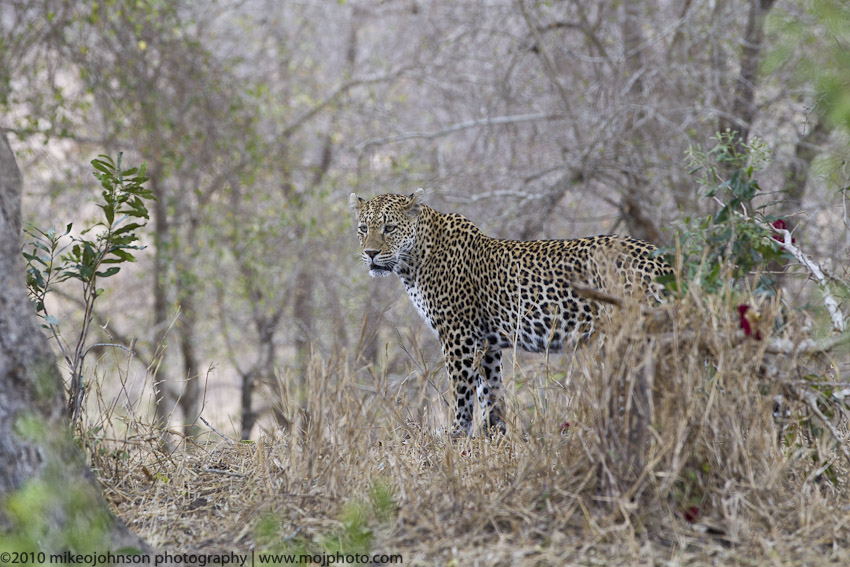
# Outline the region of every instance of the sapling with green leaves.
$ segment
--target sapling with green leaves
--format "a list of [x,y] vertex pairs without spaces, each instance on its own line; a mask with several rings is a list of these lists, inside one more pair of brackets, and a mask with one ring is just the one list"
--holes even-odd
[[686,218],[673,224],[677,230],[678,248],[667,248],[662,250],[672,264],[677,263],[676,254],[680,256],[681,279],[674,276],[665,277],[663,283],[675,291],[680,284],[684,288],[696,284],[704,291],[714,293],[724,289],[729,278],[735,286],[755,277],[754,287],[758,293],[769,295],[775,293],[776,282],[770,273],[763,269],[772,262],[786,264],[790,256],[770,237],[772,233],[764,224],[779,223],[785,228],[784,221],[766,211],[773,203],[754,201],[761,193],[758,176],[769,162],[770,148],[760,139],[754,137],[742,144],[737,132],[725,131],[716,134],[714,146],[706,151],[700,145],[689,147],[686,155],[691,174],[702,187],[702,197],[716,201],[718,208],[716,213],[699,219]]
[[[76,235],[72,234],[73,224],[68,222],[63,232],[30,226],[24,230],[30,240],[24,244],[22,253],[27,263],[27,286],[36,311],[55,340],[70,371],[70,384],[68,390],[68,402],[73,424],[79,418],[85,391],[82,374],[84,360],[88,352],[97,345],[87,345],[94,305],[104,290],[98,286],[100,280],[116,275],[124,263],[136,261],[132,251],[143,249],[139,242],[140,231],[147,223],[149,216],[146,202],[155,198],[153,193],[143,185],[147,181],[145,165],[122,169],[122,153],[118,153],[117,160],[103,154],[91,162],[102,189],[98,205],[102,212],[102,218]],[[82,323],[69,344],[61,334],[58,318],[48,312],[45,299],[55,286],[69,280],[75,280],[81,285]]]

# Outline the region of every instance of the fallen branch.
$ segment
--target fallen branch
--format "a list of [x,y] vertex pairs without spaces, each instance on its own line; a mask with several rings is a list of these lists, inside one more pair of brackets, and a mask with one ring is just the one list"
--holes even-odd
[[766,352],[773,354],[783,354],[790,355],[794,353],[808,355],[817,354],[823,352],[828,352],[834,348],[850,341],[850,333],[846,334],[838,335],[823,340],[805,339],[796,342],[789,339],[775,338],[768,339],[767,344]]
[[[850,343],[850,333],[838,335],[823,340],[805,339],[797,341],[781,338],[768,338],[765,343],[765,352],[771,354],[810,356],[816,354],[829,351],[845,343]],[[695,340],[701,333],[694,330],[687,329],[674,332],[665,332],[658,335],[663,344],[669,344],[675,341]],[[752,339],[746,337],[742,331],[738,331],[731,337],[722,332],[717,332],[716,336],[723,341],[734,339],[742,341]]]
[[771,238],[771,240],[778,243],[778,245],[788,252],[810,272],[820,287],[824,296],[824,304],[829,312],[834,330],[841,332],[846,331],[846,319],[830,290],[828,284],[827,279],[819,265],[810,259],[798,248],[793,243],[791,232],[784,228],[778,228],[762,221],[753,219],[758,225],[773,232],[782,237],[781,241],[777,239]]

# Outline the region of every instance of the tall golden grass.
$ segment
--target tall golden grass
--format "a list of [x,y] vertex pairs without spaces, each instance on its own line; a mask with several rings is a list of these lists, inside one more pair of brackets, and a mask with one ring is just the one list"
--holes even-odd
[[90,453],[109,500],[128,524],[154,544],[167,549],[248,552],[253,549],[329,552],[342,548],[402,554],[405,565],[795,565],[850,564],[850,513],[845,410],[828,385],[837,382],[848,354],[813,354],[781,347],[807,338],[804,323],[774,300],[753,305],[762,339],[744,335],[732,294],[704,296],[694,293],[657,307],[623,306],[604,324],[600,337],[568,353],[537,357],[505,352],[509,430],[507,436],[449,439],[437,425],[449,425],[443,373],[412,364],[409,375],[390,375],[382,368],[355,368],[346,352],[327,358],[314,356],[304,377],[285,376],[271,396],[292,425],[286,430],[271,427],[254,443],[241,443],[212,431],[203,439],[187,439],[167,453],[140,420],[113,409],[104,421],[114,440]]

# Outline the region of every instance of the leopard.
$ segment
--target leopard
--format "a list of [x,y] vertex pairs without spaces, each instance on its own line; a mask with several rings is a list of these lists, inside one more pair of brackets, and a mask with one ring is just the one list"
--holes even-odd
[[418,313],[437,335],[450,381],[454,416],[450,431],[451,437],[475,437],[475,400],[484,426],[492,434],[505,433],[507,429],[502,389],[502,350],[512,348],[533,352],[557,352],[589,341],[603,311],[612,307],[605,299],[623,291],[640,301],[663,301],[664,289],[658,277],[671,273],[670,265],[658,254],[656,245],[633,237],[611,234],[560,240],[513,240],[490,237],[462,214],[440,212],[425,205],[424,190],[418,189],[410,194],[382,194],[367,200],[351,192],[349,203],[360,243],[360,254],[372,277],[398,276]]

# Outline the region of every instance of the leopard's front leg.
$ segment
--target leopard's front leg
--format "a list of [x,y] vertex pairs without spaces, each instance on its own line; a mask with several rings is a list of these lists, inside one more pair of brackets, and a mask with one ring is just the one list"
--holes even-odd
[[443,344],[446,369],[449,375],[454,396],[454,417],[451,430],[451,436],[455,437],[464,436],[473,436],[473,417],[476,386],[479,380],[472,350],[462,348],[464,343],[458,341],[451,344]]

